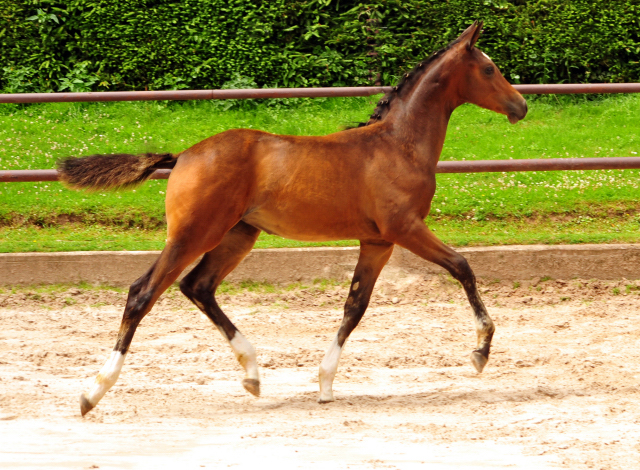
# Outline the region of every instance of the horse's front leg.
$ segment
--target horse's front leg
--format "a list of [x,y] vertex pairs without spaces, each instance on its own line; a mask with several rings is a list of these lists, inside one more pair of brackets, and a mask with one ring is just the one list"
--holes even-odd
[[435,263],[446,269],[452,276],[462,284],[474,313],[477,336],[477,349],[472,352],[471,361],[478,372],[482,372],[488,360],[492,339],[495,329],[494,325],[479,295],[474,274],[467,261],[464,257],[442,243],[426,226],[422,220],[418,219],[399,230],[390,237],[396,243],[424,259]]
[[345,304],[343,321],[335,338],[325,356],[320,366],[319,375],[320,392],[319,403],[325,403],[334,401],[332,386],[337,369],[343,347],[348,337],[358,324],[365,312],[369,302],[372,291],[379,274],[393,252],[393,244],[387,243],[376,244],[361,242],[361,246],[359,258],[352,281],[348,298]]

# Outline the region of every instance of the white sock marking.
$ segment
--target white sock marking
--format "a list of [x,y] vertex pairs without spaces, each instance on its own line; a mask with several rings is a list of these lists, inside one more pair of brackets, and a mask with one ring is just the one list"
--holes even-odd
[[99,401],[116,382],[122,368],[125,356],[117,351],[112,351],[111,356],[102,368],[96,378],[92,390],[86,396],[87,399],[92,406],[96,406]]
[[246,372],[246,378],[251,379],[259,380],[259,376],[255,350],[251,343],[238,331],[236,330],[234,337],[230,342],[230,344],[239,362],[244,368]]
[[246,378],[251,379],[259,380],[259,375],[255,350],[251,343],[237,330],[236,331],[233,339],[229,340],[226,333],[222,327],[211,321],[212,324],[217,328],[224,338],[228,340],[233,351],[237,359],[246,371]]
[[319,374],[320,396],[320,401],[333,401],[332,385],[336,374],[342,350],[342,349],[338,344],[337,335],[331,344],[320,366]]

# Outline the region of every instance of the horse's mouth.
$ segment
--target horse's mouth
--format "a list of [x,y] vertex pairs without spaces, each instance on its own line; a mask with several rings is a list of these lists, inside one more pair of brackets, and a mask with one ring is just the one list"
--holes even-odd
[[521,98],[521,103],[512,103],[511,106],[508,106],[508,111],[507,115],[510,123],[513,124],[517,123],[520,120],[524,119],[528,111],[528,107],[526,101]]

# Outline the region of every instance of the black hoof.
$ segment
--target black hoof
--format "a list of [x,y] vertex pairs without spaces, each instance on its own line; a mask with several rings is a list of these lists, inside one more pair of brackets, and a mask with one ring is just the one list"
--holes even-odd
[[260,384],[259,380],[253,379],[244,379],[242,383],[243,387],[250,393],[255,396],[258,397],[260,396]]
[[83,417],[90,411],[95,407],[88,401],[88,400],[84,394],[81,394],[80,401],[80,408],[82,417]]
[[486,365],[488,361],[488,357],[484,356],[481,352],[476,350],[472,352],[471,357],[471,361],[478,373],[481,373]]

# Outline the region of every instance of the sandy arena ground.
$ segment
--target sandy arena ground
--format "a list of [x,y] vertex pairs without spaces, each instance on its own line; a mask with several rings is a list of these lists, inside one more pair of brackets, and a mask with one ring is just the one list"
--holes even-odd
[[255,399],[241,388],[242,371],[219,334],[176,290],[163,297],[139,328],[118,383],[86,418],[80,418],[78,397],[88,387],[113,348],[126,294],[110,291],[72,289],[54,295],[22,292],[0,295],[0,468],[206,468],[493,469],[507,468],[640,469],[640,296],[633,281],[524,281],[520,284],[484,283],[480,288],[497,327],[491,359],[483,375],[476,374],[467,358],[476,344],[471,312],[458,286],[446,278],[380,280],[367,314],[347,345],[334,386],[336,403],[317,405],[317,367],[339,324],[347,287],[295,289],[272,293],[243,292],[220,296],[222,306],[258,351],[262,377],[262,397]]

